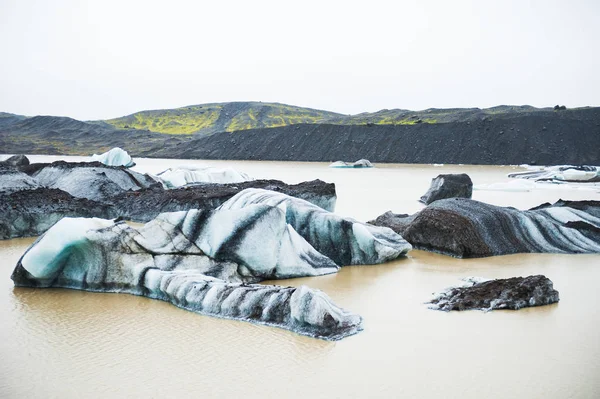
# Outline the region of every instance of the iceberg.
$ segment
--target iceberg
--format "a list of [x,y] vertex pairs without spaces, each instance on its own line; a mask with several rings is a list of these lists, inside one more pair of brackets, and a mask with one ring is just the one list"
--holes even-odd
[[416,248],[463,258],[469,258],[520,253],[600,253],[600,201],[559,201],[551,205],[546,203],[529,210],[519,210],[514,208],[496,206],[464,198],[454,198],[436,201],[414,215],[395,215],[389,211],[370,223],[391,227]]
[[327,211],[307,201],[280,193],[268,190],[249,188],[237,194],[222,205],[217,209],[226,210],[240,209],[253,204],[263,204],[277,207],[283,210],[287,221],[296,231],[318,251],[331,259],[339,266],[383,263],[397,258],[406,254],[412,247],[402,237],[386,227],[378,227],[359,222],[351,218],[346,218]]
[[49,164],[40,164],[41,168],[33,173],[32,177],[41,185],[49,188],[57,188],[79,198],[85,198],[96,201],[109,201],[117,195],[129,191],[136,191],[160,185],[148,175],[142,174],[120,167],[112,167],[93,162],[72,163],[59,161]]
[[371,168],[373,167],[372,163],[368,160],[364,159],[361,159],[353,163],[349,163],[342,161],[336,161],[329,165],[329,167],[334,168]]
[[41,187],[37,181],[25,173],[21,172],[15,168],[2,165],[0,165],[0,193],[10,193],[22,190],[32,190]]
[[127,168],[135,166],[133,160],[129,154],[124,150],[120,148],[116,147],[109,150],[109,151],[99,155],[94,153],[91,157],[91,161],[97,161],[102,163],[108,166],[122,166]]
[[242,209],[206,211],[194,210],[161,214],[156,219],[137,229],[120,222],[102,219],[63,218],[36,241],[20,259],[11,277],[16,286],[47,288],[58,287],[100,292],[128,293],[166,301],[180,307],[200,314],[275,326],[313,337],[329,340],[337,340],[362,331],[362,318],[335,305],[325,293],[302,285],[298,288],[255,284],[263,280],[335,273],[339,268],[332,260],[319,253],[287,224],[284,211],[277,207],[257,204]]
[[584,166],[563,165],[558,166],[540,167],[528,167],[530,170],[523,172],[517,172],[508,174],[508,178],[530,179],[535,181],[566,182],[600,182],[600,167],[583,165]]
[[239,172],[232,168],[220,168],[208,166],[202,166],[190,165],[188,166],[180,166],[176,168],[170,168],[158,174],[157,176],[166,188],[176,188],[191,184],[204,183],[216,183],[221,184],[234,183],[238,183],[255,180],[245,173]]

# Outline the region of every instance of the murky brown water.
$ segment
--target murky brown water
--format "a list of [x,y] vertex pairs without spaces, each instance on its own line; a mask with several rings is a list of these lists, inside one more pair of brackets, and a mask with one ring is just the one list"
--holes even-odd
[[[163,302],[127,295],[90,293],[58,289],[41,290],[14,288],[9,276],[17,260],[34,239],[0,240],[0,397],[38,398],[57,397],[336,397],[585,398],[600,397],[600,309],[600,255],[517,255],[471,260],[461,260],[414,250],[407,259],[377,266],[347,267],[336,275],[288,280],[276,283],[292,285],[304,284],[326,291],[336,303],[365,317],[365,331],[336,343],[307,338],[284,330],[196,315]],[[256,177],[271,177],[293,182],[317,178],[337,183],[339,213],[366,221],[387,210],[410,213],[422,208],[415,200],[427,190],[430,179],[440,173],[468,172],[476,184],[504,181],[511,167],[384,165],[368,170],[331,169],[320,163],[248,162],[225,162]],[[472,275],[493,278],[542,273],[552,279],[561,296],[560,304],[517,311],[443,313],[429,310],[422,304],[435,291],[457,283],[459,278]],[[559,189],[512,193],[476,191],[473,198],[496,204],[523,208],[558,199],[600,199],[599,192]],[[185,161],[139,159],[137,170],[155,172]],[[200,161],[204,164],[225,164],[221,161]],[[52,157],[32,157],[35,161]]]

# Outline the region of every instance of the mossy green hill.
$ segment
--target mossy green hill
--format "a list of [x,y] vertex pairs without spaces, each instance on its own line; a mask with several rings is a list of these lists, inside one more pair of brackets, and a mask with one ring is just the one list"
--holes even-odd
[[230,102],[195,105],[172,109],[143,111],[127,116],[104,121],[117,128],[124,129],[134,128],[169,134],[208,134],[258,128],[278,127],[302,123],[319,123],[334,117],[343,117],[341,115],[331,112],[275,103],[247,102]]
[[80,121],[65,117],[43,116],[28,117],[0,112],[0,154],[87,155],[104,152],[114,147],[125,148],[132,156],[178,158],[319,161],[350,160],[366,158],[374,162],[414,163],[530,164],[599,164],[598,149],[600,145],[600,107],[569,108],[537,108],[526,106],[501,106],[485,109],[430,109],[418,111],[396,109],[349,115],[272,103],[237,102],[199,105],[169,110],[146,111],[108,121]]
[[475,121],[491,116],[500,118],[504,115],[536,113],[541,111],[552,112],[551,108],[540,109],[528,106],[500,106],[486,109],[472,108],[450,109],[430,109],[419,111],[413,111],[401,109],[386,109],[371,113],[366,112],[354,115],[347,115],[326,111],[276,103],[248,102],[231,102],[195,105],[172,109],[142,111],[123,117],[102,121],[118,129],[135,129],[167,134],[188,135],[192,134],[209,135],[214,133],[240,131],[261,128],[269,128],[300,124],[369,125],[413,125],[421,123],[439,123]]

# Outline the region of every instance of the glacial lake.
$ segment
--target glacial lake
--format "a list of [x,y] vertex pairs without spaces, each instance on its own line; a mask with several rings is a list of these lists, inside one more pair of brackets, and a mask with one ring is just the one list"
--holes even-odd
[[[285,330],[197,315],[162,302],[124,294],[89,293],[71,290],[15,288],[9,277],[17,261],[35,238],[0,241],[0,398],[152,397],[336,398],[442,397],[447,398],[600,398],[600,289],[600,255],[523,254],[479,259],[464,260],[413,250],[407,258],[381,265],[345,267],[336,275],[266,282],[283,285],[305,285],[323,290],[340,306],[363,316],[365,331],[341,341],[329,342],[301,336]],[[273,178],[292,183],[319,178],[337,184],[337,213],[367,222],[389,209],[397,213],[412,213],[424,207],[416,200],[428,189],[431,179],[441,173],[468,173],[476,185],[510,181],[505,176],[519,167],[378,164],[372,169],[330,169],[327,163],[313,163],[136,159],[136,171],[154,173],[180,164],[229,165],[256,178]],[[430,310],[423,303],[435,292],[458,283],[460,278],[471,276],[498,278],[544,274],[552,280],[561,297],[559,304],[516,311],[494,311],[442,312]],[[473,199],[523,209],[560,199],[600,199],[599,191],[551,186],[526,192],[474,191]],[[50,162],[54,160],[84,160],[80,157],[30,156],[31,162]]]

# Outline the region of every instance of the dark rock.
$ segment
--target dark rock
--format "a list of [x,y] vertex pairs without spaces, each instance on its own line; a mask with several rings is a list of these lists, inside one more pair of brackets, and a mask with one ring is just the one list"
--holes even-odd
[[389,212],[369,223],[392,228],[416,248],[462,258],[469,258],[520,253],[600,253],[600,201],[559,201],[552,205],[546,204],[524,211],[508,207],[500,207],[468,199],[455,198],[436,201],[412,216],[398,215]]
[[551,304],[559,301],[559,292],[553,288],[553,281],[542,275],[535,275],[526,277],[515,277],[506,279],[488,280],[488,281],[472,278],[466,279],[466,285],[459,287],[452,287],[443,292],[436,295],[429,303],[431,309],[447,311],[455,310],[459,311],[477,309],[482,310],[509,309],[516,310],[526,307],[541,306]]
[[26,166],[30,164],[29,160],[25,155],[19,154],[20,155],[16,155],[12,156],[5,160],[0,162],[0,164],[7,165],[5,166],[19,167]]
[[34,236],[42,234],[63,217],[92,217],[109,218],[111,212],[110,205],[100,203],[83,198],[76,198],[65,192],[57,189],[37,188],[35,189],[23,190],[10,193],[0,193],[0,239]]
[[428,205],[434,201],[441,199],[452,198],[471,198],[473,189],[473,184],[469,176],[463,173],[464,174],[441,174],[432,180],[429,190],[420,198],[420,202]]
[[171,190],[165,190],[161,187],[154,187],[144,190],[132,192],[125,192],[113,198],[114,210],[114,216],[120,216],[125,219],[140,222],[146,222],[156,217],[159,213],[181,211],[192,209],[212,209],[216,208],[241,191],[247,188],[260,188],[279,192],[308,201],[326,210],[331,211],[335,209],[336,198],[335,185],[318,180],[303,182],[292,186],[277,180],[255,180],[240,183],[222,184],[211,184],[193,185]]
[[370,224],[378,226],[387,227],[402,235],[406,229],[414,219],[417,214],[413,215],[403,214],[395,214],[389,211],[379,216],[374,220],[367,222]]

